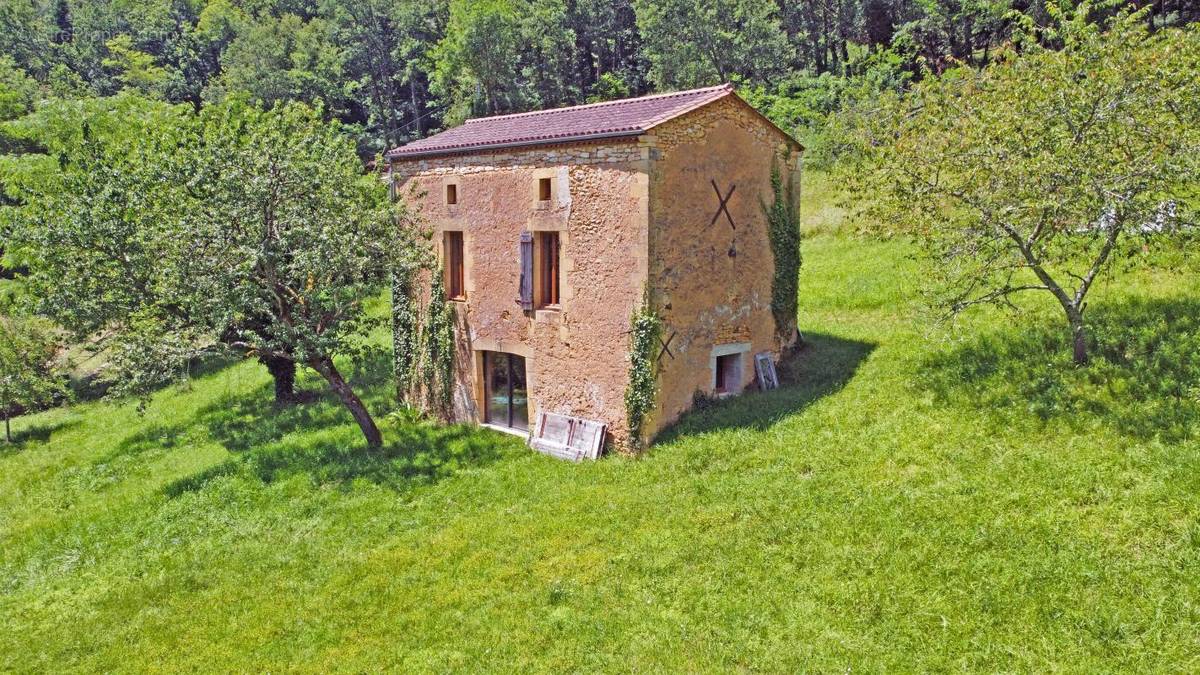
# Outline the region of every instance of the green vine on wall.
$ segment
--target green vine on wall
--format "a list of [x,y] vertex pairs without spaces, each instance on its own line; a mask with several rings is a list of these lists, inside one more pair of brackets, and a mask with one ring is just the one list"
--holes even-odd
[[631,444],[640,448],[646,420],[655,408],[657,392],[657,373],[656,352],[662,332],[662,320],[652,308],[647,297],[631,317],[629,382],[625,395],[626,414],[630,432]]
[[770,206],[763,205],[768,221],[769,240],[774,260],[774,276],[772,282],[772,309],[778,337],[786,341],[792,338],[797,320],[799,274],[802,263],[799,221],[794,198],[794,186],[791,177],[785,182],[777,165],[772,165],[771,180],[774,200]]
[[398,398],[404,399],[412,386],[416,367],[420,325],[417,301],[414,292],[414,273],[410,270],[402,270],[393,273],[391,290],[392,310],[393,363]]
[[398,272],[393,276],[392,291],[392,312],[394,373],[398,397],[428,411],[436,411],[446,415],[450,407],[453,389],[455,345],[454,338],[454,308],[446,296],[443,280],[444,276],[439,266],[430,270],[430,289],[427,303],[421,308],[421,287],[418,282],[419,274],[416,270]]
[[432,407],[446,409],[451,401],[453,378],[454,354],[454,308],[447,298],[443,280],[443,269],[439,266],[433,275],[430,296],[423,333],[424,341],[425,380],[429,385],[428,393]]

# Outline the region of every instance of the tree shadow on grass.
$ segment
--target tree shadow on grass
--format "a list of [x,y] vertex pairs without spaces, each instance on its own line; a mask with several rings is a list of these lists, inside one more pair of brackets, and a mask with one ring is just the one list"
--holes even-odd
[[[69,387],[75,400],[81,402],[99,400],[108,394],[114,384],[109,375],[102,371],[70,375]],[[187,378],[184,382],[209,376],[240,363],[245,358],[226,353],[215,353],[202,355],[189,360],[185,367]],[[181,386],[181,382],[177,380],[161,384],[154,391]]]
[[369,450],[346,408],[329,392],[316,393],[308,403],[281,407],[274,405],[270,383],[248,394],[230,396],[200,411],[194,421],[235,457],[193,476],[185,477],[167,486],[166,494],[175,496],[200,487],[216,477],[245,472],[267,483],[296,475],[308,475],[314,482],[343,484],[362,479],[398,490],[439,480],[467,468],[475,468],[494,462],[519,445],[519,439],[512,439],[468,425],[443,426],[411,416],[385,416],[380,413],[395,406],[390,383],[390,364],[379,358],[351,371],[351,382],[370,408],[383,433],[385,444],[381,449]]
[[943,402],[967,402],[985,412],[993,421],[1001,425],[1056,422],[1083,429],[1101,424],[1133,438],[1177,441],[1197,437],[1200,424],[1200,300],[1180,299],[1137,299],[1093,308],[1088,316],[1090,364],[1078,368],[1071,361],[1069,335],[1064,324],[1046,322],[981,336],[968,344],[933,355],[922,364],[919,381]]
[[79,425],[82,421],[74,417],[49,423],[31,425],[19,430],[14,429],[12,433],[12,443],[6,443],[4,437],[3,424],[0,420],[0,457],[15,454],[21,451],[30,443],[46,443],[54,433],[68,429]]
[[658,436],[655,443],[669,442],[686,436],[719,430],[743,428],[765,430],[783,418],[801,411],[817,401],[838,391],[850,381],[860,365],[877,346],[873,343],[851,340],[821,333],[806,333],[804,346],[777,366],[781,388],[769,391],[752,391],[738,397],[717,401],[709,399],[698,401],[696,406]]

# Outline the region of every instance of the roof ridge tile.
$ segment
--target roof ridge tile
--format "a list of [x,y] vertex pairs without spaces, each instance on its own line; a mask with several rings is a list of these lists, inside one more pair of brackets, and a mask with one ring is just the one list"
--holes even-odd
[[544,115],[559,114],[570,111],[599,108],[609,106],[627,105],[644,101],[698,95],[705,93],[721,91],[734,91],[730,82],[719,85],[694,89],[645,95],[644,96],[619,99],[547,109],[472,118],[465,120],[465,124]]
[[645,133],[656,126],[731,95],[738,100],[733,85],[726,83],[717,86],[545,110],[471,119],[463,124],[391,150],[385,155],[393,159],[426,157],[480,150],[629,137]]

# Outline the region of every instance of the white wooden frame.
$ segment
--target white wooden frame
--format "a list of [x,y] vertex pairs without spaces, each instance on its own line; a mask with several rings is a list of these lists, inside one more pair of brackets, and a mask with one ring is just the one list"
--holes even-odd
[[756,375],[760,389],[764,391],[775,389],[779,387],[779,380],[771,352],[761,352],[755,356],[754,362]]

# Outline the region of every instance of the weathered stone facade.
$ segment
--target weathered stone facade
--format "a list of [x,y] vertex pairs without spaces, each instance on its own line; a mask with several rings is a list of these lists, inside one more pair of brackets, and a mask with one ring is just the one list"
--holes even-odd
[[[753,354],[766,350],[777,355],[782,347],[770,309],[773,262],[762,205],[772,201],[770,178],[773,161],[787,176],[799,170],[799,146],[733,95],[668,120],[638,137],[393,161],[392,174],[399,192],[420,209],[440,247],[445,231],[463,232],[466,300],[455,303],[459,312],[457,384],[454,409],[457,418],[482,422],[484,399],[482,352],[501,352],[525,357],[531,420],[541,410],[604,420],[617,448],[629,447],[623,396],[628,382],[630,316],[646,296],[663,318],[671,353],[660,364],[658,410],[646,428],[652,436],[690,406],[695,392],[712,393],[714,355],[744,351],[737,389],[753,381]],[[557,308],[521,311],[518,254],[521,232],[559,232],[561,297]],[[735,228],[720,211],[714,181],[723,196],[736,185],[726,204]],[[549,201],[539,200],[539,179],[550,178],[553,192]],[[457,204],[446,204],[446,186],[455,185]]]
[[[738,390],[754,382],[753,356],[768,351],[777,359],[785,346],[778,337],[771,309],[774,264],[765,209],[774,199],[771,183],[772,165],[799,186],[800,153],[779,130],[763,121],[747,104],[731,96],[659,126],[647,140],[656,150],[650,182],[649,285],[667,337],[673,336],[670,356],[664,356],[660,368],[659,410],[653,428],[658,432],[691,406],[696,391],[713,396],[715,357],[736,354],[740,361]],[[784,341],[791,343],[793,327],[789,327]],[[725,197],[728,216],[718,208]]]

